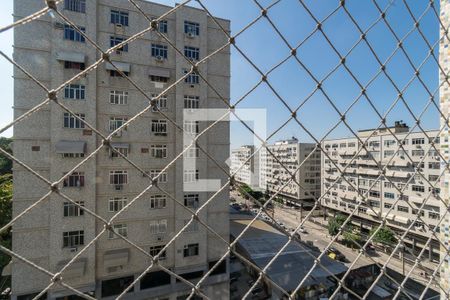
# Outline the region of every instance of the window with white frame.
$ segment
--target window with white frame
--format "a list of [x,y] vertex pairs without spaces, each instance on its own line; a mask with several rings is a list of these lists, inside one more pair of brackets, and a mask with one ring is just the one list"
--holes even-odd
[[156,135],[167,135],[167,120],[152,120],[151,127],[151,132],[155,134]]
[[129,148],[127,147],[114,147],[114,151],[111,147],[110,150],[110,157],[114,158],[121,157],[121,155],[119,155],[119,153],[123,155],[124,157],[128,157],[129,152]]
[[70,85],[66,85],[64,89],[64,96],[66,99],[83,100],[85,99],[85,85],[77,84],[68,84]]
[[429,211],[428,216],[430,219],[439,220],[440,218],[440,214],[436,212],[430,212]]
[[192,36],[199,36],[200,31],[200,27],[199,23],[188,21],[184,21],[184,30],[185,34],[188,34]]
[[[119,128],[125,123],[129,120],[128,119],[127,117],[110,117],[109,124],[109,131],[112,132]],[[122,130],[126,130],[127,129],[126,125]]]
[[79,246],[84,245],[84,230],[79,230],[77,231],[73,231],[63,232],[63,246],[64,248],[75,247]]
[[[149,254],[153,257],[159,254],[161,251],[165,246],[166,245],[160,245],[156,246],[150,246]],[[162,260],[163,260],[167,258],[166,251],[164,251],[159,255],[159,259]]]
[[159,175],[158,180],[159,183],[166,183],[167,181],[167,174],[166,172],[162,172],[161,174],[161,170],[158,170],[154,169],[149,171],[148,174],[153,178]]
[[64,128],[81,129],[85,128],[85,125],[83,121],[80,120],[85,120],[85,114],[81,113],[74,114],[79,118],[77,118],[71,114],[66,112],[66,113],[63,114],[63,126]]
[[86,12],[86,0],[64,0],[64,9],[67,10],[75,12],[84,13]]
[[78,42],[85,43],[85,37],[80,32],[85,33],[85,27],[77,26],[79,28],[77,29],[73,26],[68,24],[64,24],[64,39]]
[[163,219],[159,220],[154,220],[150,221],[150,234],[157,234],[166,233],[167,231],[167,219]]
[[188,244],[184,246],[183,251],[183,256],[186,257],[196,256],[199,255],[199,244],[197,243],[193,244]]
[[63,186],[66,187],[83,187],[85,182],[85,177],[84,172],[73,172],[67,177],[63,180]]
[[113,197],[115,198],[110,198],[108,202],[108,211],[111,212],[117,212],[127,205],[128,201],[126,197]]
[[165,145],[151,145],[151,157],[156,158],[167,158],[167,146]]
[[198,109],[199,107],[199,96],[184,95],[184,108],[187,109]]
[[184,204],[186,207],[193,208],[198,208],[199,204],[199,194],[185,194],[184,197]]
[[193,134],[198,134],[199,132],[199,121],[184,120],[184,130],[186,133]]
[[111,239],[115,239],[120,237],[116,234],[118,234],[124,237],[127,237],[127,225],[125,224],[115,224],[112,226],[113,232],[111,229],[108,233],[108,238]]
[[[123,37],[114,36],[110,36],[110,46],[111,48],[124,42],[127,38]],[[120,47],[115,50],[116,52],[116,53],[120,54],[122,52],[128,52],[128,44],[126,43]]]
[[425,155],[425,151],[421,149],[419,150],[413,150],[411,151],[411,155],[415,157],[419,156],[423,156]]
[[403,212],[407,213],[409,212],[409,208],[405,206],[397,205],[397,209],[399,212]]
[[417,192],[422,192],[422,194],[425,190],[424,186],[418,185],[412,185],[412,191]]
[[198,158],[199,156],[199,148],[194,146],[190,146],[186,151],[185,153],[184,151],[184,156],[187,158]]
[[[71,202],[64,202],[63,207],[63,216],[66,217],[73,217],[80,216],[84,215],[84,210],[75,204]],[[84,207],[84,201],[77,201],[76,203],[83,207]]]
[[113,90],[111,91],[110,92],[110,104],[120,105],[124,105],[128,104],[128,92],[124,91],[117,90]]
[[161,195],[151,195],[150,198],[150,208],[153,209],[161,209],[166,207],[166,195],[159,194]]
[[384,192],[384,198],[390,199],[394,199],[395,198],[395,194],[390,192]]
[[109,175],[110,179],[110,184],[117,185],[127,184],[128,182],[128,171],[124,170],[113,170],[115,171],[110,171]]
[[199,74],[198,74],[194,72],[190,72],[189,70],[185,69],[183,71],[184,74],[189,74],[185,77],[184,82],[191,85],[198,84],[200,83],[200,78]]
[[[167,108],[167,95],[161,95],[160,97],[156,99],[156,105],[157,109],[153,107],[152,106],[152,111],[155,112],[159,110],[166,110]],[[155,98],[159,95],[157,94],[151,94],[152,98]]]
[[423,138],[413,138],[411,139],[412,145],[421,145],[425,144],[425,139]]
[[156,58],[159,59],[167,59],[168,57],[168,47],[165,45],[156,44],[152,44],[151,47],[151,56]]
[[128,26],[129,24],[129,13],[124,11],[115,10],[111,10],[110,18],[110,22],[113,24],[119,24],[123,26]]
[[384,140],[384,145],[388,147],[391,146],[395,145],[396,143],[396,141],[394,140]]
[[65,158],[82,158],[84,157],[84,153],[62,153],[62,157]]
[[189,59],[194,61],[198,61],[200,57],[200,49],[195,47],[187,46],[185,46],[184,49],[184,53],[185,57]]
[[[185,232],[198,232],[199,228],[199,222],[196,220],[192,220],[192,221],[184,231]],[[190,219],[186,219],[185,221],[184,219],[184,226],[189,223]]]
[[199,170],[184,170],[184,174],[183,178],[185,183],[191,183],[197,181],[199,178]]

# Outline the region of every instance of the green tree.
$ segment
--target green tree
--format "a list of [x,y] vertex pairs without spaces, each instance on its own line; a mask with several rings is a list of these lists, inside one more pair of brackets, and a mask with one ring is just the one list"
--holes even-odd
[[381,228],[380,228],[375,235],[374,234],[376,230],[378,227],[373,228],[370,233],[370,237],[371,236],[374,235],[373,239],[374,242],[390,245],[391,245],[397,242],[397,240],[393,231],[389,228],[385,226]]
[[[2,227],[8,223],[11,219],[12,215],[12,195],[13,191],[12,174],[0,175],[0,227]],[[6,248],[11,249],[11,233],[9,229],[8,231],[0,235],[0,244]],[[0,273],[4,266],[9,263],[10,257],[1,251],[0,252]]]
[[[8,174],[11,173],[12,165],[12,161],[6,156],[2,153],[0,153],[0,175]],[[11,145],[12,141],[12,139],[3,137],[0,137],[0,148],[1,148],[9,153],[12,153]]]
[[362,238],[360,233],[356,227],[352,225],[348,225],[344,230],[343,234],[344,242],[345,243],[349,246],[353,248],[355,245],[355,247],[359,248],[359,245],[361,245]]
[[332,236],[338,235],[339,229],[343,224],[345,222],[346,218],[345,216],[341,214],[337,214],[335,217],[331,217],[328,222],[328,233]]

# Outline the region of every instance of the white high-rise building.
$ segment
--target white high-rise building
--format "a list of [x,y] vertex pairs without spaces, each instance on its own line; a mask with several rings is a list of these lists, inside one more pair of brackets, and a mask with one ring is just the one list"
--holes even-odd
[[[55,274],[104,229],[104,223],[56,194],[54,192],[13,225],[13,251]],[[14,127],[14,155],[53,183],[103,143],[102,139],[84,124],[52,102]],[[46,15],[14,29],[14,60],[50,89],[56,88],[101,58],[101,53],[84,37],[62,19]],[[108,63],[103,63],[63,89],[58,95],[58,100],[106,136],[149,105],[149,100]],[[151,184],[151,180],[105,146],[67,178],[59,187],[62,192],[93,212],[108,220]],[[151,259],[108,230],[62,273],[63,282],[99,299],[117,296],[150,265]],[[152,255],[156,255],[186,223],[192,215],[156,188],[152,188],[115,219],[112,228]],[[112,53],[110,60],[149,95],[159,94],[191,69],[190,64],[155,32],[151,31]],[[112,138],[112,145],[151,176],[157,174],[183,150],[183,134],[163,116],[154,110],[150,110]],[[58,9],[84,31],[88,37],[103,49],[107,49],[149,27],[148,20],[127,0],[65,0],[58,3]],[[227,43],[228,39],[221,29],[203,9],[181,6],[159,23],[158,31],[166,37],[191,60],[196,61],[205,57]],[[222,257],[228,247],[199,223],[194,223],[160,255],[160,264],[192,282],[197,281]],[[183,174],[183,159],[178,159],[159,179],[159,187],[192,209],[200,207],[214,192],[184,192],[183,183],[188,179],[220,179],[223,186],[228,175],[197,148],[187,152],[188,158],[197,160],[195,174]],[[194,73],[172,88],[158,102],[159,108],[183,128],[183,109],[208,108],[226,108],[227,104]],[[125,299],[184,299],[192,288],[154,266],[126,295]],[[51,278],[24,263],[14,259],[11,264],[13,299],[29,299],[49,285]],[[34,203],[49,191],[48,186],[18,164],[14,164],[14,216]],[[229,99],[230,79],[230,54],[228,46],[199,65],[199,71],[225,99]],[[47,98],[46,92],[16,68],[14,74],[15,91],[14,111],[15,119]],[[224,169],[229,155],[229,124],[223,121],[209,130],[198,142]],[[228,191],[223,191],[198,216],[225,239],[229,239]],[[210,298],[229,299],[228,262],[224,261],[200,287]],[[18,20],[44,8],[45,1],[21,0],[14,2],[14,19]],[[150,19],[160,16],[174,8],[141,0],[135,0]],[[66,299],[75,293],[56,284],[47,293],[48,299]],[[229,31],[229,20],[216,18],[222,27]],[[208,125],[201,121],[196,128],[201,131]]]
[[[386,218],[386,225],[395,231],[401,233],[411,225],[424,201],[426,202],[421,213],[422,220],[414,222],[412,229],[405,239],[405,244],[417,254],[423,247],[438,225],[440,218],[439,184],[434,184],[440,175],[440,160],[439,153],[430,146],[432,142],[439,145],[438,131],[416,132],[409,132],[409,127],[401,122],[396,122],[395,126],[389,128],[395,135],[398,140],[403,141],[404,150],[398,150],[399,146],[393,135],[386,128],[363,130],[359,131],[358,135],[362,141],[368,139],[365,150],[355,137],[323,141],[323,148],[331,159],[323,155],[322,160],[322,191],[324,195],[322,203],[330,216],[338,213],[349,214],[355,210],[358,203],[362,199],[358,192],[364,195],[368,192],[366,201],[359,206],[358,210],[354,215],[352,221],[368,233],[371,228],[379,225],[382,218]],[[438,260],[440,247],[437,239],[433,238],[426,250],[426,257],[432,260]],[[418,169],[434,185],[430,185],[420,175],[414,173]],[[379,178],[380,172],[385,167],[385,174]],[[342,175],[337,166],[342,170],[347,167]],[[352,159],[359,152],[358,157]],[[404,189],[401,194],[398,190]]]
[[251,145],[244,145],[239,148],[231,150],[231,164],[230,171],[235,174],[234,176],[236,181],[246,184],[254,189],[260,189],[260,151]]

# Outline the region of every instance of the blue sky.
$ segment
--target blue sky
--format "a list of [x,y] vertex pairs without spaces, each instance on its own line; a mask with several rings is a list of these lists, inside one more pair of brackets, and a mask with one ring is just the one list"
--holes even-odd
[[[290,54],[290,49],[279,37],[266,19],[262,18],[237,38],[236,43],[264,73]],[[291,58],[270,74],[268,80],[277,92],[293,110],[314,90],[316,84],[298,62]],[[314,30],[316,23],[297,0],[282,0],[269,10],[268,14],[290,45],[295,46]],[[297,58],[320,80],[339,63],[338,57],[318,31],[297,50]],[[338,115],[322,93],[316,92],[298,112],[298,118],[316,137],[320,138],[339,120]],[[203,0],[204,5],[215,15],[231,20],[232,34],[239,31],[260,14],[260,10],[253,0]],[[266,85],[262,84],[237,107],[248,108],[267,108],[268,133],[278,128],[291,114]],[[341,9],[323,24],[323,30],[340,53],[345,54],[358,41],[360,34],[342,9]],[[344,111],[359,95],[360,89],[345,69],[341,67],[323,83],[323,88],[339,110]],[[260,80],[260,74],[232,47],[231,66],[231,100],[233,104]],[[380,67],[363,41],[353,51],[346,61],[348,67],[364,86],[377,72]],[[0,113],[0,127],[12,121],[13,86],[11,65],[0,57],[0,81],[2,85],[2,109]],[[381,61],[385,61],[397,47],[397,43],[385,24],[379,21],[366,36]],[[367,94],[381,114],[385,113],[398,94],[385,75],[380,75],[367,90]],[[379,126],[379,119],[365,98],[361,98],[348,113],[347,119],[351,127],[355,130]],[[403,1],[395,0],[386,15],[386,19],[400,38],[414,27],[414,22],[408,14]],[[345,5],[362,29],[366,29],[380,16],[372,1],[348,0]],[[401,90],[415,73],[402,52],[398,51],[387,65],[386,70]],[[430,97],[419,81],[415,79],[403,95],[415,114],[420,114]],[[415,65],[419,66],[428,54],[428,48],[416,30],[404,42],[404,48]],[[429,58],[422,67],[420,75],[428,89],[434,92],[438,85],[438,68],[433,59]],[[433,11],[429,10],[422,19],[420,27],[432,45],[439,39],[438,23]],[[303,1],[320,21],[338,6],[338,1],[322,1],[311,0]],[[269,141],[295,136],[304,141],[311,141],[310,137],[292,120],[288,125]],[[231,125],[232,148],[249,142],[252,138],[239,123]],[[401,119],[412,126],[412,117],[400,102],[387,117],[388,124]],[[437,109],[431,106],[422,118],[422,125],[428,129],[438,128],[439,122]],[[0,3],[0,27],[12,22],[12,0],[7,0]],[[12,30],[1,35],[0,49],[8,54],[12,52]],[[414,15],[418,18],[427,7],[429,1],[408,1]],[[327,137],[331,138],[349,136],[350,132],[342,124]],[[386,7],[388,0],[378,0],[379,7]],[[155,1],[173,6],[176,1]],[[268,6],[272,1],[260,1],[261,6]],[[9,131],[5,135],[9,136],[13,133]],[[198,6],[194,0],[191,5]],[[434,53],[438,56],[438,48]]]

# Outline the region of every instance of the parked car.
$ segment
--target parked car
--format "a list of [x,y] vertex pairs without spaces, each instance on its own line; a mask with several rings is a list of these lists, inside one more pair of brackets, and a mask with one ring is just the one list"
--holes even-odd
[[346,259],[346,257],[338,250],[334,248],[330,248],[327,250],[327,254],[329,258],[340,261],[345,261]]

